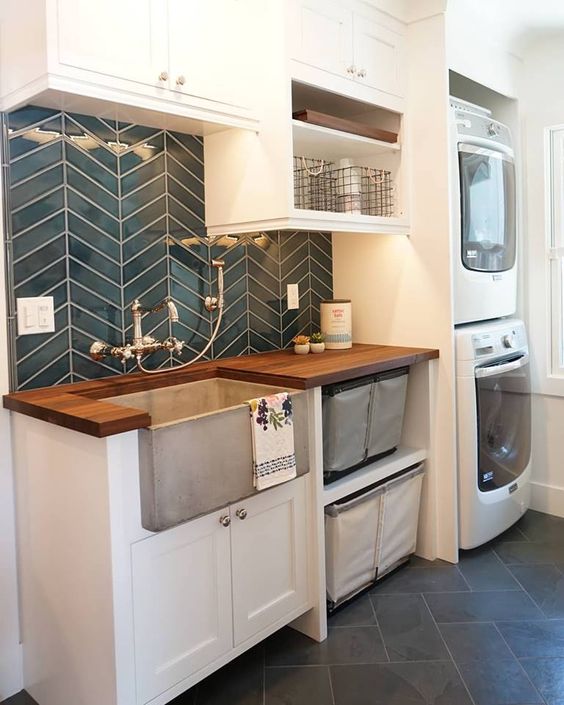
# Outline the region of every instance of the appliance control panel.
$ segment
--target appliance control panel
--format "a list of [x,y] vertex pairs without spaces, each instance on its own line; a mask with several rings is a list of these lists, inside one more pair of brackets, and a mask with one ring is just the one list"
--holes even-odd
[[511,136],[509,128],[505,125],[493,119],[489,116],[475,114],[470,112],[459,110],[454,110],[454,116],[457,132],[461,136],[478,137],[502,144],[511,148]]
[[479,333],[472,335],[472,343],[475,359],[493,355],[497,356],[504,355],[527,347],[527,343],[526,334],[524,326],[521,325],[510,328],[489,332]]

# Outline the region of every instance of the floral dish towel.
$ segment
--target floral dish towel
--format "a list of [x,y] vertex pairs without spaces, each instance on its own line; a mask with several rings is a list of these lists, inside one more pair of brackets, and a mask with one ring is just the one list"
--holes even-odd
[[296,465],[294,443],[292,400],[290,395],[284,392],[262,398],[254,399],[248,402],[250,408],[253,454],[253,466],[254,486],[258,491],[287,481],[296,477]]

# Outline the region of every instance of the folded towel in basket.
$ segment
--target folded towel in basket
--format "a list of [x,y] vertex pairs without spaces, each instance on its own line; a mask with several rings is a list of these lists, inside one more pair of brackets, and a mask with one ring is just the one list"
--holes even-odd
[[253,466],[254,486],[258,491],[279,484],[296,477],[296,465],[294,443],[292,401],[289,393],[279,393],[267,397],[254,399],[248,402],[250,407],[253,454]]

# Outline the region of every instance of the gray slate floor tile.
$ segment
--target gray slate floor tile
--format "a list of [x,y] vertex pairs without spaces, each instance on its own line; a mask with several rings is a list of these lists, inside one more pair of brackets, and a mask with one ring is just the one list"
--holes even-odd
[[547,659],[524,659],[521,662],[527,673],[530,678],[545,699],[548,705],[561,705],[564,701],[564,658],[549,658]]
[[487,591],[483,592],[455,593],[431,593],[424,596],[434,617],[437,622],[477,622],[545,619],[544,615],[527,594],[519,591]]
[[[265,674],[265,705],[314,705],[333,705],[333,701],[328,667],[323,666],[315,667],[273,668],[267,668]],[[230,702],[230,697],[228,693],[224,693],[224,704]]]
[[498,622],[497,626],[515,656],[519,658],[526,657],[564,657],[564,620],[544,620],[546,621],[522,622]]
[[460,552],[459,569],[472,590],[498,590],[521,589],[506,567],[489,547]]
[[564,519],[562,518],[539,512],[533,510],[529,510],[518,523],[518,529],[531,541],[535,542],[564,543]]
[[452,662],[436,662],[414,663],[405,662],[385,665],[363,666],[331,666],[331,674],[335,705],[471,705],[471,701],[460,677]]
[[371,626],[376,625],[376,620],[369,595],[366,594],[351,601],[351,603],[341,608],[334,614],[329,617],[328,624],[329,627],[351,626]]
[[[225,705],[225,693],[229,692],[229,705],[262,705],[263,701],[264,673],[264,651],[262,644],[247,652],[211,675],[195,687],[194,705]],[[176,699],[173,705],[188,705],[189,701],[182,700],[177,703]]]
[[512,573],[539,606],[548,618],[564,618],[564,574],[553,565],[515,565],[510,568]]
[[469,587],[462,577],[456,566],[440,567],[408,567],[401,569],[375,586],[371,593],[380,594],[437,592],[468,591]]
[[421,595],[373,595],[372,600],[390,661],[426,661],[449,660],[449,654],[425,602]]
[[439,629],[456,663],[464,663],[483,660],[494,662],[498,658],[512,659],[513,655],[494,625],[490,623],[470,623],[462,624],[453,623],[449,624],[440,624]]
[[37,705],[36,701],[25,691],[21,691],[21,692],[1,702],[0,705]]
[[564,543],[532,542],[521,542],[500,542],[495,544],[494,549],[497,554],[505,564],[533,564],[564,563]]
[[493,661],[477,661],[459,664],[460,672],[474,700],[477,705],[526,705],[544,702],[515,658],[511,659],[497,659]]
[[530,541],[520,528],[521,520],[508,529],[498,537],[489,543],[493,544],[499,541]]
[[367,627],[339,627],[330,629],[328,639],[322,643],[318,643],[299,633],[289,628],[281,630],[268,639],[266,643],[266,666],[288,666],[386,662],[388,660],[380,632],[377,626]]

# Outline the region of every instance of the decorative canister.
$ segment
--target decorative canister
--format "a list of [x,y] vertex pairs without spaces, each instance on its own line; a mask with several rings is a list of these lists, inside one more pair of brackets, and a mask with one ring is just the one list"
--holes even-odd
[[320,305],[321,319],[321,331],[325,338],[325,343],[326,349],[347,349],[352,347],[352,318],[351,301],[343,299],[330,300],[322,301]]

